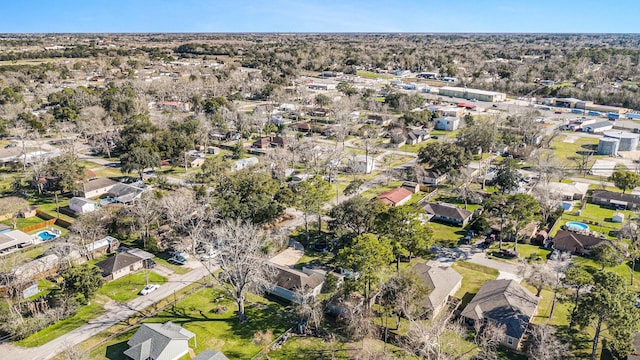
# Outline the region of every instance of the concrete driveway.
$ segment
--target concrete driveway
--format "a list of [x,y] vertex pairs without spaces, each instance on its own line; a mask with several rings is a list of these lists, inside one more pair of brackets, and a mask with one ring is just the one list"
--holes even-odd
[[271,258],[269,261],[277,265],[288,267],[291,267],[297,263],[304,255],[304,250],[299,247],[290,247]]

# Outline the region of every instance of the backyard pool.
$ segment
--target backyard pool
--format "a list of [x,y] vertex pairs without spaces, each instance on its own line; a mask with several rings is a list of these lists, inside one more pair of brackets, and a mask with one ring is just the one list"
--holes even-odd
[[56,230],[50,231],[51,230],[48,230],[37,233],[37,235],[42,241],[46,241],[54,239],[58,237],[59,235]]
[[568,230],[580,232],[588,231],[589,230],[589,226],[583,223],[579,222],[571,221],[572,222],[567,222],[565,225],[567,229]]

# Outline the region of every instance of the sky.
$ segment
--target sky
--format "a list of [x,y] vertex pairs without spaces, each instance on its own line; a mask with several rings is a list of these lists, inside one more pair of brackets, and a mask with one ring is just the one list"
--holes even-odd
[[638,18],[640,11],[640,1],[635,0],[386,0],[156,0],[4,0],[0,2],[0,33],[56,33],[181,32],[384,32],[435,33],[439,32],[486,33],[640,33]]

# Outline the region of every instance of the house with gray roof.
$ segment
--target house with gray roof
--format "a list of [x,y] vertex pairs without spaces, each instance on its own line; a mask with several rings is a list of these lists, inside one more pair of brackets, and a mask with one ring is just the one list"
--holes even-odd
[[324,283],[324,277],[314,272],[309,274],[293,269],[281,266],[274,265],[276,269],[276,275],[273,281],[273,286],[267,289],[267,292],[292,302],[297,302],[296,292],[300,290],[310,294],[315,297],[319,295]]
[[195,346],[195,334],[171,322],[167,322],[163,324],[157,323],[146,323],[141,326],[127,343],[130,347],[124,353],[128,359],[137,360],[177,360],[189,352],[189,340],[194,338],[194,348]]
[[457,206],[453,204],[445,203],[427,203],[422,206],[426,213],[430,218],[431,221],[437,221],[462,227],[466,226],[472,217],[473,213]]
[[485,282],[471,301],[460,314],[470,324],[482,323],[488,320],[498,326],[504,326],[505,336],[501,342],[503,346],[517,350],[520,346],[530,321],[536,313],[539,299],[514,280],[503,279]]
[[108,193],[111,188],[118,184],[118,182],[109,178],[98,178],[89,181],[83,184],[83,189],[80,193],[81,196],[85,198],[94,198],[99,197]]
[[220,351],[207,349],[199,354],[194,358],[191,360],[230,360]]
[[142,269],[144,264],[144,259],[128,252],[124,252],[120,253],[117,253],[95,264],[99,268],[101,269],[103,277],[108,281],[112,281]]
[[424,308],[428,310],[428,318],[432,319],[439,314],[441,310],[445,307],[449,299],[454,296],[456,292],[461,288],[462,276],[451,267],[440,267],[427,265],[426,263],[418,263],[412,268],[412,272],[418,275],[426,287],[430,290],[428,296],[425,296],[423,303]]
[[130,203],[141,196],[143,189],[138,187],[127,184],[122,183],[118,183],[110,189],[108,193],[109,197],[113,198],[116,202],[121,203]]

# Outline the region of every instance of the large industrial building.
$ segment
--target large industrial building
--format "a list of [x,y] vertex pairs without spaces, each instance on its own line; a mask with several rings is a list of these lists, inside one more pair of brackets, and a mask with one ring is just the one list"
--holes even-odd
[[549,98],[544,101],[555,106],[567,108],[571,108],[580,109],[588,111],[600,112],[605,113],[624,114],[630,111],[629,109],[619,107],[603,105],[595,104],[591,101],[587,101],[579,99],[573,98]]
[[449,96],[458,98],[462,98],[470,100],[473,99],[480,101],[489,102],[498,102],[506,100],[506,94],[497,92],[488,91],[476,89],[471,89],[459,87],[440,87],[439,90],[439,94],[445,96]]

